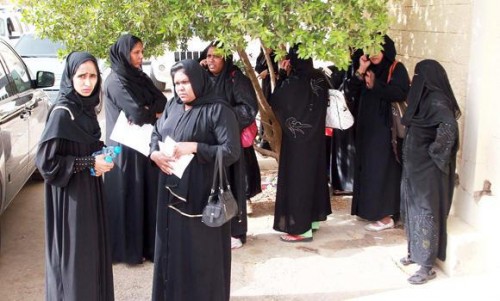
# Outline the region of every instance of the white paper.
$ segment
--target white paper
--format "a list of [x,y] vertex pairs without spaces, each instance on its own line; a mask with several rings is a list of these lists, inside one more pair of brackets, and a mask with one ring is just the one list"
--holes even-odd
[[[192,153],[187,155],[182,155],[176,160],[171,163],[173,171],[173,174],[180,178],[181,178],[185,170],[194,156]],[[171,137],[167,136],[164,142],[159,141],[159,147],[161,152],[168,156],[172,156],[176,143]]]
[[153,126],[150,124],[144,124],[143,126],[139,126],[134,124],[129,124],[129,123],[123,111],[121,111],[111,134],[110,139],[117,142],[127,146],[145,155],[145,156],[149,156],[150,150],[151,134],[152,136]]

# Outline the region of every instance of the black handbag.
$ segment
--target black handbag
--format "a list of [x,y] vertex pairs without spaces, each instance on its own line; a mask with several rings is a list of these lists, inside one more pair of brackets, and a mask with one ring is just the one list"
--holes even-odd
[[217,152],[214,168],[213,183],[208,201],[202,213],[202,222],[211,227],[219,227],[221,226],[235,217],[238,211],[238,205],[230,189],[223,161],[222,150],[220,147]]

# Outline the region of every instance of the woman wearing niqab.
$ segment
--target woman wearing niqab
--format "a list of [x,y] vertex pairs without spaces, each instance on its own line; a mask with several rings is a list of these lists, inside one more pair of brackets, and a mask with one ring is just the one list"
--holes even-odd
[[322,73],[314,68],[312,59],[299,59],[296,46],[289,50],[290,65],[292,69],[289,75],[280,70],[280,78],[270,100],[270,104],[277,117],[282,129],[282,138],[278,174],[274,222],[273,228],[278,231],[286,233],[279,238],[285,242],[308,241],[312,240],[312,229],[316,230],[320,221],[324,221],[331,212],[331,208],[327,181],[325,133],[325,121],[328,96],[328,85]]
[[460,111],[445,70],[439,63],[433,60],[423,60],[416,65],[415,72],[408,98],[408,108],[402,120],[407,127],[407,133],[403,146],[403,171],[401,187],[401,196],[402,200],[401,213],[405,226],[408,242],[408,256],[401,259],[401,263],[405,264],[418,263],[421,268],[407,280],[413,284],[422,284],[436,275],[432,268],[437,258],[444,261],[446,257],[447,234],[446,225],[447,219],[451,206],[454,188],[456,160],[456,155],[458,147],[458,128],[457,119],[460,115]]
[[[201,214],[208,200],[212,183],[215,157],[218,150],[222,150],[224,165],[228,167],[238,160],[241,150],[238,122],[232,109],[225,99],[215,94],[208,74],[195,60],[183,60],[174,65],[171,70],[175,91],[174,98],[168,103],[163,114],[156,124],[152,136],[150,157],[161,170],[159,182],[157,234],[154,264],[153,291],[152,300],[229,300],[231,275],[231,223],[228,222],[220,227],[207,227],[201,220]],[[159,142],[164,141],[167,136],[177,142],[173,156],[187,154],[195,154],[180,179],[168,169],[169,158],[159,150]],[[191,99],[190,94],[188,90],[193,92]]]
[[159,170],[150,164],[148,157],[133,149],[111,140],[110,136],[121,111],[123,111],[129,122],[140,126],[147,124],[153,125],[164,108],[166,99],[162,92],[157,89],[149,77],[136,65],[135,59],[139,58],[142,64],[142,41],[134,36],[127,34],[120,37],[116,43],[111,46],[110,50],[111,72],[104,84],[106,124],[106,145],[121,145],[122,151],[116,161],[116,167],[105,176],[105,190],[108,202],[107,211],[109,218],[112,254],[113,262],[122,262],[130,264],[137,264],[142,263],[144,259],[153,260],[154,256],[154,247],[156,216],[156,204],[158,188],[157,181]]
[[[98,168],[98,161],[105,159],[95,157],[91,154],[102,149],[103,144],[100,140],[101,132],[97,119],[95,109],[99,102],[101,80],[96,59],[86,52],[73,52],[67,58],[66,66],[62,76],[59,95],[55,104],[51,110],[40,143],[36,158],[36,164],[45,181],[46,238],[45,242],[46,264],[46,300],[114,300],[112,265],[109,246],[102,178],[91,175],[90,168],[94,168],[100,176],[102,165]],[[95,66],[97,81],[90,95],[85,97],[76,92],[73,79],[80,66],[90,60]]]
[[383,49],[379,54],[369,56],[363,55],[360,59],[360,64],[354,76],[348,83],[348,87],[351,92],[359,95],[358,111],[356,115],[356,153],[354,169],[353,197],[352,201],[351,214],[372,222],[366,225],[365,229],[369,231],[379,231],[395,227],[395,217],[399,216],[400,206],[400,191],[401,167],[393,150],[391,129],[392,123],[392,116],[391,103],[405,101],[409,87],[409,77],[405,67],[400,61],[396,64],[389,82],[389,71],[396,58],[396,49],[393,41],[386,34],[382,45]]

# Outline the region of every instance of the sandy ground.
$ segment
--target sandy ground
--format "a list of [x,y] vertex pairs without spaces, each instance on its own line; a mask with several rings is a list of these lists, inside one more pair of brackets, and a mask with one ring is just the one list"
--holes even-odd
[[[485,296],[480,300],[500,300],[499,290],[484,289],[485,278],[450,279],[439,270],[437,279],[423,286],[417,287],[408,284],[405,279],[414,271],[414,267],[402,267],[397,262],[405,250],[406,239],[401,227],[379,233],[366,232],[363,228],[365,222],[359,221],[350,215],[350,197],[331,198],[334,212],[315,234],[313,242],[292,244],[279,242],[279,233],[272,230],[274,203],[274,189],[270,188],[255,198],[254,213],[249,219],[249,231],[248,242],[243,248],[233,251],[231,300],[398,300],[435,299],[439,293],[448,297],[455,295],[461,299],[471,297],[478,291],[470,286],[476,284]],[[2,248],[0,256],[0,300],[7,301],[44,300],[44,231],[43,182],[30,181],[2,217]],[[113,265],[116,300],[150,300],[153,264],[147,263],[137,266],[119,264]],[[273,176],[273,172],[267,172],[264,177]],[[489,285],[491,279],[487,277],[486,281]]]

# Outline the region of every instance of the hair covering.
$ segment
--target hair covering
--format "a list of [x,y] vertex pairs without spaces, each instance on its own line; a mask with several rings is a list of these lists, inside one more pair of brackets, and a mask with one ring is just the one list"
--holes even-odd
[[[101,81],[101,77],[97,62],[94,56],[86,52],[72,52],[67,56],[65,68],[62,75],[59,94],[55,104],[51,109],[47,123],[40,142],[44,142],[56,138],[60,138],[83,143],[90,143],[100,141],[101,131],[97,119],[95,108],[99,103],[100,99]],[[73,82],[73,78],[79,66],[88,61],[92,61],[96,68],[98,79],[91,95],[87,97],[82,96],[74,89]],[[62,111],[69,110],[70,113]]]
[[152,81],[142,70],[131,65],[130,58],[130,53],[136,44],[142,42],[138,37],[128,34],[124,34],[110,47],[110,53],[111,69],[116,72],[121,82],[129,94],[141,105],[149,105],[158,99],[165,99],[165,97],[161,91],[157,89]]
[[437,125],[442,122],[449,123],[460,117],[461,112],[453,92],[445,70],[436,60],[424,60],[416,64],[411,87],[407,99],[408,103],[408,107],[404,116],[401,122],[406,125],[433,126]]
[[[183,71],[189,79],[191,86],[196,97],[189,105],[194,106],[198,106],[203,105],[209,103],[219,102],[226,103],[221,97],[215,95],[212,81],[210,79],[208,72],[202,68],[198,62],[194,60],[189,59],[177,62],[171,69],[172,80],[176,72],[180,70],[184,70]],[[182,103],[174,88],[174,100],[180,103]],[[175,88],[175,81],[174,86]]]
[[376,78],[386,81],[388,76],[390,67],[396,58],[396,50],[394,42],[388,35],[384,35],[384,43],[382,44],[383,50],[382,48],[383,57],[382,61],[376,65],[371,63],[368,69],[375,73]]
[[305,59],[299,58],[298,52],[300,45],[301,44],[297,44],[292,47],[290,47],[288,54],[288,59],[290,59],[290,63],[292,67],[292,73],[296,75],[303,75],[310,74],[314,69],[313,63],[313,59],[311,58]]
[[[217,75],[212,74],[214,77],[214,87],[217,94],[222,95],[226,95],[225,85],[225,81],[229,78],[232,72],[239,69],[238,67],[234,65],[233,59],[233,55],[229,54],[223,58],[224,64],[222,71]],[[220,48],[223,46],[218,41],[214,41],[209,44],[203,51],[200,56],[199,60],[206,59],[208,52],[211,47]]]

